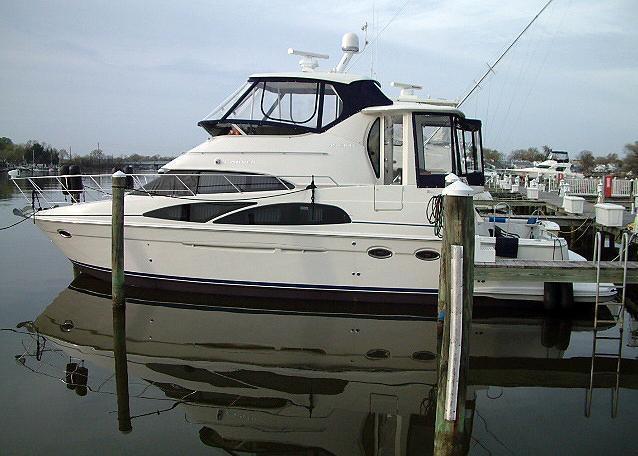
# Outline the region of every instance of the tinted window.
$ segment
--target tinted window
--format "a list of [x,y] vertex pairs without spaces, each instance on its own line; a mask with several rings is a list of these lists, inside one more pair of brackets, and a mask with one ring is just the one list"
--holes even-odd
[[335,224],[350,223],[351,220],[347,213],[338,207],[321,204],[299,203],[285,203],[283,204],[278,204],[259,206],[254,208],[241,211],[224,217],[214,222],[215,223],[250,225],[302,225]]
[[231,183],[242,192],[269,191],[290,189],[294,188],[294,185],[279,179],[273,176],[255,175],[237,175],[227,174],[226,176]]
[[162,175],[147,183],[142,180],[142,186],[134,192],[134,194],[145,195],[149,193],[168,196],[191,196],[195,194],[197,186],[197,176],[190,176],[165,174],[167,175]]
[[144,213],[143,216],[163,219],[204,223],[229,212],[249,206],[256,203],[234,203],[217,202],[213,203],[199,203],[185,204],[161,208]]
[[154,194],[168,196],[191,196],[195,194],[209,194],[266,191],[293,189],[295,185],[273,176],[257,175],[229,174],[204,173],[200,174],[194,173],[192,175],[174,174],[165,174],[148,183],[144,183],[135,193],[139,195]]
[[370,161],[374,170],[376,177],[379,178],[380,176],[380,118],[377,118],[374,122],[368,135],[367,144],[367,149]]

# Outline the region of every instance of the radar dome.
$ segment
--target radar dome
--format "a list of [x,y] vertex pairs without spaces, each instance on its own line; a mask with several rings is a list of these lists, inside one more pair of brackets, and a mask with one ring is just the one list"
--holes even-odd
[[342,39],[342,43],[341,47],[343,52],[351,52],[355,53],[359,52],[359,40],[357,34],[352,32],[349,32],[344,35]]

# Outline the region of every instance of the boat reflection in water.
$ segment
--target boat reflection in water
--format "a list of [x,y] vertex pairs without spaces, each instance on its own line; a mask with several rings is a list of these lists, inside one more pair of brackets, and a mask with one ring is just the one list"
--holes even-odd
[[[235,452],[259,452],[279,454],[427,454],[433,449],[437,374],[437,324],[433,315],[327,315],[271,310],[265,304],[243,300],[245,307],[222,308],[231,302],[207,296],[178,296],[162,292],[161,298],[152,295],[153,291],[127,290],[127,322],[128,378],[141,379],[176,401],[205,444]],[[467,435],[462,437],[464,452],[469,449],[476,392],[491,385],[516,386],[545,381],[561,369],[559,363],[578,322],[562,321],[553,324],[541,318],[502,317],[493,318],[476,315],[471,338],[471,368],[466,405]],[[112,311],[107,285],[81,275],[48,306],[35,322],[37,332],[60,345],[69,356],[84,361],[86,366],[96,365],[113,371]],[[584,319],[580,330],[591,330]]]

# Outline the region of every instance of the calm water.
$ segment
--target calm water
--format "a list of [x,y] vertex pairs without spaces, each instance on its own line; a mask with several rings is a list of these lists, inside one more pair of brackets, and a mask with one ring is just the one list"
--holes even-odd
[[[341,455],[432,454],[435,403],[432,386],[436,383],[436,328],[431,309],[416,316],[397,317],[302,315],[281,311],[249,310],[264,303],[131,290],[127,310],[128,371],[133,432],[125,435],[118,431],[112,347],[112,314],[108,286],[82,276],[74,280],[70,264],[29,221],[0,232],[1,349],[2,454],[34,454],[144,453],[163,454],[336,454]],[[634,454],[634,429],[638,419],[638,352],[630,339],[633,320],[627,313],[618,417],[611,419],[611,390],[607,388],[594,388],[591,418],[584,417],[592,347],[591,321],[583,314],[560,320],[541,314],[525,315],[504,310],[476,312],[471,341],[472,359],[466,406],[471,431],[469,454]],[[0,227],[17,221],[11,210],[26,204],[6,180],[6,175],[0,175]],[[70,361],[88,370],[87,387],[68,388],[64,371]],[[596,376],[599,385],[614,385],[616,376]],[[618,334],[618,328],[611,327],[605,333]],[[605,345],[613,352],[615,342]]]

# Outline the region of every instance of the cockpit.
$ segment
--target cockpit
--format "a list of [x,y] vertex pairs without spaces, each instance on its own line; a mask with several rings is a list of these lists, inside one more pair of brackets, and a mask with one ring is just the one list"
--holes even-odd
[[286,77],[280,76],[253,76],[203,120],[197,123],[213,136],[224,135],[291,135],[307,133],[320,133],[367,107],[391,105],[392,101],[382,93],[377,82],[369,79],[362,79],[345,82],[340,82],[337,77],[323,79],[297,76]]

